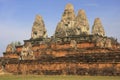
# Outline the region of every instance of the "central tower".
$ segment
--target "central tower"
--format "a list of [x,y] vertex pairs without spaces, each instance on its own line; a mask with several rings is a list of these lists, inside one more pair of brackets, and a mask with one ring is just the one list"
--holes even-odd
[[73,5],[69,3],[69,4],[66,5],[65,8],[64,12],[63,12],[61,20],[58,24],[55,32],[55,37],[64,37],[78,35],[83,35],[81,34],[89,35],[89,24],[84,10],[80,10],[78,11],[78,15],[76,16],[75,14]]

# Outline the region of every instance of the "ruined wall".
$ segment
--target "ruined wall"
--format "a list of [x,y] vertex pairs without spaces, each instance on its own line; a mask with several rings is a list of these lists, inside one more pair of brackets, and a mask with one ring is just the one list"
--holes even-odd
[[8,58],[19,58],[19,55],[15,53],[7,53],[3,55],[5,56],[3,57]]
[[[38,59],[40,60],[24,60],[12,59],[8,59],[4,60],[7,61],[5,68],[6,71],[16,74],[36,74],[53,75],[68,75],[72,74],[77,75],[120,75],[120,54],[119,52],[113,53],[114,52],[102,53],[93,53],[89,54],[83,53],[72,54],[72,53],[68,55],[66,52],[63,51],[60,55],[55,57],[50,56],[46,55],[41,55],[45,57],[41,58]],[[59,56],[62,55],[63,55],[66,54],[65,56]],[[55,53],[56,55],[59,53]],[[63,54],[62,54],[63,52],[65,53]],[[70,50],[69,53],[71,52]]]
[[17,74],[17,73],[22,74],[40,74],[55,75],[68,75],[72,74],[77,75],[120,75],[120,63],[74,63],[58,62],[54,63],[44,62],[41,63],[36,61],[37,62],[29,61],[31,62],[22,63],[22,62],[18,64],[8,64],[6,65],[6,69],[9,73],[10,72]]
[[88,43],[87,42],[83,43],[77,44],[77,48],[94,48],[95,46],[95,44],[93,43]]
[[24,46],[17,46],[16,49],[17,52],[21,52],[22,51],[22,47]]
[[[71,43],[59,43],[43,44],[34,45],[31,47],[32,55],[33,56],[32,59],[33,59],[34,56],[34,60],[35,59],[41,58],[40,57],[45,55],[48,54],[46,55],[51,55],[55,57],[59,57],[68,55],[73,54],[77,54],[75,55],[82,53],[100,53],[98,54],[103,53],[113,52],[113,53],[120,50],[115,49],[114,50],[112,49],[102,48],[96,47],[95,43],[91,42],[80,42],[75,44]],[[20,54],[19,55],[16,53],[21,53],[22,51],[22,47],[18,47],[17,46],[16,51],[15,53],[8,53],[10,54],[5,53],[4,56],[4,57],[15,58],[19,58]],[[113,45],[114,48],[115,47],[117,45]],[[29,57],[27,55],[26,55],[26,57]],[[27,59],[29,58],[27,58],[25,58]]]
[[[75,54],[77,53],[73,51],[76,51],[74,47],[70,45],[72,44],[68,43],[65,43],[67,44],[52,44],[49,46],[45,44],[37,45],[32,47],[32,50],[35,52],[33,52],[36,57],[36,58],[42,54],[47,54],[52,55],[56,57],[66,56],[68,54]],[[84,43],[82,43],[76,44],[76,49],[82,49],[85,48],[83,49],[88,48],[93,48],[95,45],[92,43],[88,43],[90,42],[86,43],[88,42]],[[87,53],[87,50],[86,51]]]

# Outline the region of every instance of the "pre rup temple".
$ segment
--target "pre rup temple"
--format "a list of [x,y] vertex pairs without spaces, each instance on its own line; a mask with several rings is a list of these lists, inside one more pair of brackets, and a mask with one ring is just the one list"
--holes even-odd
[[32,27],[31,38],[27,40],[24,40],[24,44],[23,45],[15,46],[13,50],[13,45],[9,44],[6,49],[7,50],[3,53],[3,57],[0,58],[0,69],[4,70],[10,73],[17,74],[28,74],[49,75],[120,75],[120,44],[117,40],[112,37],[108,37],[105,35],[105,31],[103,26],[102,25],[100,18],[95,19],[90,33],[90,30],[89,23],[84,10],[79,10],[77,14],[78,15],[75,15],[74,8],[72,4],[67,4],[63,13],[62,16],[61,20],[58,22],[54,35],[50,37],[48,37],[43,18],[37,14],[35,20]]

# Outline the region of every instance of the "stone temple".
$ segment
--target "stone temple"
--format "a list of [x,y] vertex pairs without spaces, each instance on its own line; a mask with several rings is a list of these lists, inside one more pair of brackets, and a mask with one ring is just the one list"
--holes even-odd
[[56,29],[54,35],[50,37],[47,36],[47,31],[44,22],[43,18],[39,15],[36,15],[35,21],[34,21],[31,34],[31,38],[27,40],[24,40],[24,44],[22,45],[12,46],[10,43],[7,47],[6,50],[3,54],[4,56],[0,58],[0,69],[3,69],[10,73],[17,74],[28,74],[49,75],[120,75],[120,44],[117,40],[112,37],[108,37],[105,35],[105,31],[101,21],[100,18],[96,18],[93,24],[91,33],[90,31],[89,20],[88,22],[87,16],[84,10],[80,9],[77,14],[76,16],[75,13],[73,5],[69,3],[69,4],[66,5],[61,18],[56,27]]

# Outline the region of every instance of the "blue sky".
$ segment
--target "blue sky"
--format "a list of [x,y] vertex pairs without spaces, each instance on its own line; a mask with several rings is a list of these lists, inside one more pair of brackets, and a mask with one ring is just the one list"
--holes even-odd
[[120,30],[119,32],[120,26],[120,0],[0,0],[0,56],[2,56],[2,52],[5,51],[7,44],[11,43],[13,41],[21,41],[23,44],[23,40],[30,39],[31,35],[31,31],[32,27],[36,14],[40,14],[43,17],[47,31],[49,36],[53,35],[57,24],[60,20],[66,4],[69,3],[73,4],[74,6],[75,12],[77,15],[77,11],[80,9],[84,9],[86,13],[87,17],[89,21],[90,27],[91,28],[93,24],[95,18],[98,17],[100,18],[104,27],[107,36],[112,36],[116,38],[120,41]]

